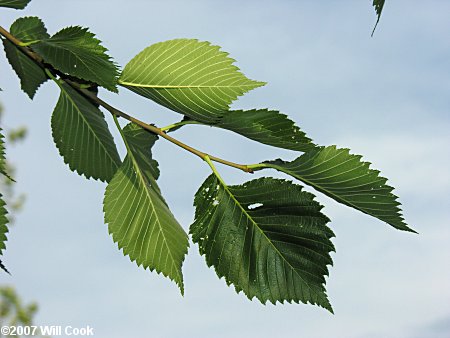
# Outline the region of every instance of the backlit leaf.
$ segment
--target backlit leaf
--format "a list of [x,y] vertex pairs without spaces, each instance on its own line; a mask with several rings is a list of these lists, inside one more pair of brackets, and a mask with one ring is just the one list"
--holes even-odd
[[127,146],[128,154],[123,163],[107,187],[105,192],[104,205],[105,221],[114,240],[122,251],[140,266],[154,270],[173,280],[180,288],[181,292],[184,293],[182,270],[182,264],[188,249],[188,237],[169,209],[156,182],[156,178],[159,173],[156,162],[152,159],[150,150],[156,140],[156,136],[133,124],[129,124],[123,131],[124,140]]
[[170,109],[183,114],[195,120],[206,123],[213,123],[229,109],[229,105],[240,96],[247,92],[264,84],[265,83],[251,80],[245,77],[234,64],[234,59],[229,58],[227,53],[220,51],[220,47],[212,45],[208,42],[202,42],[192,39],[177,39],[154,44],[144,50],[136,56],[127,64],[120,77],[119,84]]

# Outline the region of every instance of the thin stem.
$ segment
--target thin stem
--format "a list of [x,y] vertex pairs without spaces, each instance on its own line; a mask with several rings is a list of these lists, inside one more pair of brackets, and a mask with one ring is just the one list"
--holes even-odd
[[11,34],[1,26],[0,27],[0,35],[4,36],[6,39],[12,43],[20,50],[26,55],[38,64],[40,67],[45,68],[42,57],[28,48],[29,47],[24,46],[24,43]]
[[203,124],[197,121],[191,120],[184,120],[186,121],[181,121],[161,128],[159,129],[165,132],[169,132],[170,130],[178,128],[185,125],[192,124]]
[[[81,85],[67,78],[62,74],[53,69],[49,69],[49,66],[45,65],[41,56],[33,51],[28,47],[22,47],[23,42],[22,42],[12,35],[0,25],[0,34],[12,43],[23,52],[39,66],[44,70],[49,77],[55,80],[54,72],[61,77],[60,78],[73,88],[95,103],[104,108],[114,116],[118,116],[126,119],[153,133],[158,135],[176,145],[190,152],[204,160],[208,157],[210,160],[239,169],[245,172],[253,173],[253,169],[249,168],[247,165],[234,163],[208,154],[192,147],[166,134],[165,131],[153,125],[145,123],[122,111],[110,105],[85,88]],[[187,121],[183,121],[178,123],[189,122]],[[168,129],[173,129],[173,127]]]
[[39,42],[42,40],[32,40],[34,41],[25,42],[21,42],[19,46],[26,47]]
[[49,69],[45,68],[44,70],[48,77],[62,89],[61,84],[51,71]]
[[131,155],[130,156],[134,157],[133,153],[132,153],[124,134],[124,132],[122,128],[119,123],[117,115],[113,114],[112,116],[115,124],[122,138],[127,150],[127,153]]
[[206,155],[204,159],[208,164],[212,170],[214,174],[224,187],[227,188],[227,186],[226,184],[219,173],[208,155]]
[[247,169],[248,168],[252,170],[255,171],[261,170],[266,168],[270,168],[272,167],[268,164],[264,163],[259,163],[255,164],[247,165]]

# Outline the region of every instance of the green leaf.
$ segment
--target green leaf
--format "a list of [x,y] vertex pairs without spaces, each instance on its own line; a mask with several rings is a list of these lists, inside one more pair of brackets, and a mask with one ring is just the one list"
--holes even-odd
[[[6,234],[8,233],[7,223],[8,225],[7,211],[5,207],[5,203],[3,199],[3,196],[0,192],[0,256],[1,256],[6,246],[5,244],[7,240]],[[4,147],[4,138],[0,127],[0,173],[4,175],[9,178],[6,172],[6,163]],[[5,266],[0,259],[0,268],[6,272],[9,273]]]
[[21,87],[24,92],[32,99],[37,91],[41,84],[45,82],[48,78],[44,70],[35,63],[28,57],[17,48],[14,44],[7,40],[3,40],[4,48],[7,58],[9,62],[19,78],[21,83]]
[[4,144],[4,138],[1,127],[0,128],[0,173],[4,175],[6,175],[5,171],[6,169],[5,149]]
[[213,46],[208,42],[200,42],[194,39],[176,39],[154,44],[144,50],[136,56],[127,64],[120,77],[119,84],[172,110],[183,114],[195,120],[206,123],[212,123],[222,116],[224,111],[229,110],[229,105],[240,96],[253,89],[262,86],[263,82],[253,81],[245,77],[234,64],[234,60],[228,57],[228,53],[221,51],[219,46]]
[[6,204],[3,199],[3,196],[0,192],[0,256],[2,255],[3,251],[6,247],[5,244],[7,240],[6,234],[8,233],[8,227],[7,229],[8,220],[7,215]]
[[118,70],[117,66],[106,53],[107,49],[102,46],[97,38],[86,28],[76,26],[64,28],[51,37],[35,44],[33,44],[33,48],[43,57],[44,61],[52,65],[55,69],[72,76],[95,83],[113,92],[117,92],[117,82]]
[[121,163],[113,138],[109,130],[103,114],[100,110],[67,84],[63,83],[60,85],[61,91],[59,99],[52,116],[51,122],[53,138],[65,163],[69,165],[70,169],[89,178],[99,179],[103,181],[109,182],[119,167]]
[[383,221],[400,230],[416,232],[406,225],[403,218],[397,196],[392,193],[393,188],[386,184],[387,179],[379,176],[379,171],[370,169],[370,163],[361,161],[362,156],[350,154],[348,149],[339,149],[334,146],[316,148],[304,154],[292,162],[286,162],[279,160],[264,163],[264,166],[279,170],[298,179],[339,202],[354,208]]
[[372,35],[372,37],[378,24],[380,19],[381,15],[385,2],[385,0],[373,0],[373,5],[375,9],[377,16],[377,20],[375,26],[373,30]]
[[[22,90],[32,99],[42,83],[46,82],[48,78],[43,69],[33,62],[30,58],[20,51],[15,45],[5,39],[3,42],[7,58],[18,76],[20,80]],[[20,40],[25,43],[34,42],[39,40],[48,38],[49,36],[43,22],[37,17],[26,17],[17,19],[11,26],[10,29],[11,34]]]
[[16,9],[24,9],[28,4],[31,0],[0,0],[0,7],[4,7]]
[[159,173],[156,169],[156,161],[152,160],[150,150],[156,140],[156,136],[133,124],[129,124],[122,131],[128,154],[123,163],[107,187],[105,192],[104,205],[105,221],[108,225],[109,232],[121,250],[140,266],[154,270],[173,280],[180,288],[181,292],[184,293],[182,270],[182,265],[189,246],[187,235],[174,217],[162,196],[156,182],[156,178]]
[[302,131],[285,115],[277,111],[262,109],[257,110],[250,110],[246,111],[240,110],[226,112],[215,126],[235,132],[253,140],[269,145],[281,148],[299,151],[306,151],[315,147],[310,138]]
[[1,259],[0,260],[0,269],[1,269],[7,273],[9,274],[9,272],[3,263]]
[[194,242],[199,244],[200,253],[205,256],[208,266],[214,266],[219,277],[225,277],[227,284],[234,284],[237,292],[243,291],[249,299],[256,297],[263,303],[269,301],[273,303],[288,301],[316,304],[332,312],[332,308],[328,300],[325,289],[325,276],[329,274],[327,265],[333,264],[329,253],[335,249],[330,239],[335,235],[326,225],[328,218],[321,213],[322,206],[313,199],[315,195],[302,191],[302,187],[283,180],[268,178],[262,178],[248,182],[239,186],[227,186],[214,175],[210,175],[197,193],[194,203],[196,207],[195,220],[190,230]]
[[2,129],[0,126],[0,174],[2,174],[12,181],[14,181],[9,175],[6,168],[7,168],[5,155],[4,138],[2,131]]
[[11,25],[10,29],[10,33],[18,39],[23,42],[33,42],[38,40],[47,39],[50,37],[44,24],[40,18],[36,17],[23,17],[18,19]]

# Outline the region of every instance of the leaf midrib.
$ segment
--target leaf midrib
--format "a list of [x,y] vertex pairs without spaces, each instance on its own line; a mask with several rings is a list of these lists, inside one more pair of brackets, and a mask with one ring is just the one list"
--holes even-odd
[[[55,43],[51,44],[46,41],[41,41],[40,43],[51,47],[58,48],[69,53],[75,57],[79,62],[84,65],[84,66],[89,72],[91,74],[97,79],[97,83],[99,83],[100,84],[104,82],[102,80],[92,68],[86,63],[82,57],[81,57],[71,49]],[[77,75],[86,80],[88,81],[90,80],[85,78],[87,77],[82,77],[81,75]],[[89,55],[86,53],[85,53],[85,54]]]
[[233,85],[159,85],[145,84],[141,84],[123,81],[119,80],[118,84],[123,86],[138,87],[146,88],[165,89],[178,89],[201,88],[236,88],[249,87],[253,87],[256,85],[255,84]]
[[[271,246],[272,246],[275,251],[283,260],[294,272],[303,282],[309,290],[315,294],[317,294],[316,293],[302,277],[297,271],[286,259],[283,254],[279,251],[277,247],[272,244],[272,242],[258,225],[247,211],[235,197],[229,189],[229,188],[221,179],[217,178],[217,179],[231,198],[241,210],[244,214],[252,223],[259,231],[269,244]],[[318,295],[319,299],[324,297],[322,295]]]
[[116,160],[112,158],[110,154],[108,149],[106,148],[104,144],[98,136],[96,132],[94,130],[89,122],[81,111],[78,107],[78,106],[68,93],[63,87],[64,86],[60,86],[61,90],[64,94],[69,100],[76,109],[84,122],[88,127],[92,134],[95,135],[95,139],[99,142],[102,148],[104,149],[111,161],[116,167],[117,170],[119,166],[117,165]]
[[[158,213],[156,212],[156,208],[150,195],[148,187],[150,186],[140,168],[135,157],[133,152],[130,147],[129,143],[125,137],[123,137],[124,142],[126,146],[128,154],[132,161],[136,173],[144,187],[146,195],[154,211],[157,223],[164,240],[164,244],[166,247],[171,259],[171,264],[176,266],[175,264],[175,260],[169,247],[167,243],[167,239],[160,221]],[[181,289],[182,287],[182,278],[180,272],[177,267],[175,270],[179,279]]]
[[[347,205],[356,209],[368,215],[375,216],[369,213],[364,209],[356,205],[351,201],[341,197],[335,194],[331,191],[316,184],[300,175],[294,173],[294,172],[277,165],[270,164],[269,163],[264,164],[269,167],[283,172],[289,175],[297,178],[303,182],[313,187],[317,190],[336,199],[338,201],[342,202]],[[411,230],[408,231],[414,231],[407,226],[402,223],[397,221],[393,222],[388,222],[384,220],[380,219],[387,224],[401,226]],[[378,218],[377,216],[374,217]],[[381,216],[384,217],[384,215]],[[379,203],[374,203],[377,204]]]
[[363,212],[367,214],[367,212],[366,212],[359,207],[355,205],[351,202],[335,194],[329,190],[320,186],[309,180],[300,175],[299,175],[294,172],[277,165],[270,164],[266,164],[267,166],[272,168],[283,172],[291,176],[293,176],[297,178],[303,182],[315,188],[319,191],[323,193],[328,194],[340,201],[342,201]]

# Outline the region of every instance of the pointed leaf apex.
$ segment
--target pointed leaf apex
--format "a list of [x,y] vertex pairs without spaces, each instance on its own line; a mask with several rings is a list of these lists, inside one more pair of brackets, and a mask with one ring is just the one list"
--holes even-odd
[[124,69],[119,79],[119,84],[172,110],[204,123],[214,123],[221,117],[224,111],[228,111],[230,104],[240,96],[253,89],[264,85],[265,83],[248,79],[234,64],[235,60],[229,57],[226,52],[206,41],[201,42],[195,39],[175,39],[154,44],[146,48],[129,62]]
[[377,218],[400,230],[414,232],[405,222],[399,207],[398,197],[391,193],[392,188],[384,183],[388,180],[379,176],[379,170],[370,169],[371,162],[360,161],[360,156],[351,154],[347,148],[340,149],[334,146],[320,147],[307,152],[292,162],[285,162],[280,160],[265,162],[267,166],[279,170],[300,180],[339,202]]

